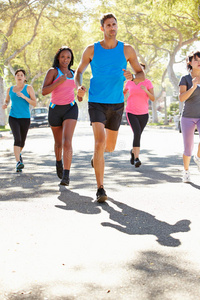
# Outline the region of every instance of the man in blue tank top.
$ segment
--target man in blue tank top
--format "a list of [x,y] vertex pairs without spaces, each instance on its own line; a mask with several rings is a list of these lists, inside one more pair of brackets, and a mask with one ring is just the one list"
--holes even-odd
[[[82,84],[82,74],[90,63],[92,73],[92,77],[90,81],[89,96],[89,113],[95,140],[95,148],[93,158],[91,162],[95,170],[97,185],[97,192],[96,194],[98,202],[104,202],[107,198],[107,196],[103,186],[104,174],[104,152],[110,152],[114,151],[116,143],[124,107],[123,85],[125,80],[132,80],[136,83],[144,81],[145,76],[137,58],[135,51],[132,46],[119,41],[116,39],[117,31],[117,18],[112,14],[105,14],[100,21],[102,30],[104,34],[104,39],[101,41],[88,46],[83,53],[81,61],[75,73],[75,80],[78,90],[78,97],[83,97],[87,89]],[[127,64],[127,60],[136,74],[132,74],[131,72],[126,70]]]

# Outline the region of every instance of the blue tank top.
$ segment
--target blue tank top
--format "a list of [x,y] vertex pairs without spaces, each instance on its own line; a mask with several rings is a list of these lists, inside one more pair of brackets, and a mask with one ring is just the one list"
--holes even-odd
[[105,49],[101,46],[100,42],[94,43],[94,55],[92,60],[90,63],[92,72],[92,76],[90,80],[89,97],[89,102],[99,103],[106,104],[116,104],[124,102],[123,87],[125,79],[122,69],[126,69],[127,63],[124,53],[124,43],[119,41],[116,47],[112,49]]
[[[20,97],[14,92],[13,91],[13,86],[10,88],[9,95],[12,103],[11,104],[10,116],[16,118],[30,118],[30,113],[29,104],[27,101]],[[26,84],[21,92],[27,97],[30,98],[30,97],[27,91],[27,87],[28,85]]]

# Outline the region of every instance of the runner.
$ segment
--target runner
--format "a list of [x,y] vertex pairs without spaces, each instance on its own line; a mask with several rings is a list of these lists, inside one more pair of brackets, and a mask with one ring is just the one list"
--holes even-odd
[[[78,114],[78,107],[74,99],[74,90],[76,87],[74,80],[74,72],[71,68],[74,62],[74,58],[72,50],[66,46],[62,46],[57,52],[54,58],[53,67],[49,69],[46,75],[43,86],[42,91],[42,95],[46,95],[51,93],[51,101],[49,107],[49,114],[48,118],[51,129],[53,133],[55,144],[54,151],[55,149],[57,175],[61,180],[60,184],[68,186],[70,181],[69,177],[72,158],[72,139],[75,128],[77,122]],[[62,160],[62,153],[63,155],[63,163]],[[64,163],[64,169],[62,168]]]
[[17,164],[16,165],[16,172],[21,172],[24,167],[24,165],[22,157],[21,152],[24,146],[30,124],[30,105],[36,107],[36,100],[35,93],[32,86],[25,84],[26,80],[26,72],[22,69],[18,69],[15,73],[15,77],[16,85],[8,88],[6,98],[2,108],[6,109],[11,99],[11,107],[9,115],[9,124],[13,134],[14,138],[14,153]]
[[[183,160],[184,168],[183,175],[183,179],[182,177],[183,182],[190,182],[190,176],[189,167],[192,153],[194,144],[194,135],[195,127],[197,127],[200,137],[200,51],[197,51],[190,54],[187,58],[187,67],[189,74],[181,78],[179,85],[180,86],[179,91],[179,100],[184,103],[181,119],[181,126],[183,137],[184,147]],[[198,147],[197,155],[194,156],[194,160],[198,167],[199,172],[200,170],[200,144],[199,142]]]
[[[125,80],[133,80],[137,83],[145,79],[144,73],[139,63],[134,49],[129,45],[117,40],[116,38],[118,26],[116,17],[112,14],[105,14],[100,21],[102,30],[104,34],[104,39],[87,47],[84,52],[80,63],[75,75],[75,80],[78,90],[78,96],[83,97],[87,89],[82,84],[82,74],[90,63],[92,73],[92,77],[90,81],[89,98],[89,113],[94,135],[95,143],[94,155],[92,161],[95,171],[97,186],[97,192],[96,194],[98,202],[103,202],[108,198],[104,189],[104,151],[110,152],[114,151],[117,139],[118,132],[124,107],[123,85]],[[135,75],[126,70],[127,64],[127,60],[135,71]]]
[[[145,79],[145,81],[137,83],[133,81],[127,81],[124,90],[124,96],[129,90],[129,96],[127,100],[126,113],[127,118],[128,122],[132,129],[134,135],[133,142],[133,147],[130,152],[131,153],[131,157],[130,161],[133,166],[134,164],[136,168],[140,166],[141,162],[139,158],[140,150],[140,145],[141,135],[148,121],[149,116],[148,112],[149,100],[153,101],[155,100],[153,86],[150,80]],[[144,71],[145,69],[145,64],[140,64]]]

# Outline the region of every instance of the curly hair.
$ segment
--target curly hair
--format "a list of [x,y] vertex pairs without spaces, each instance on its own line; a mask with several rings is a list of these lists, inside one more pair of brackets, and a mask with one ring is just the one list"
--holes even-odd
[[71,54],[71,60],[68,66],[69,71],[74,62],[74,56],[72,51],[69,47],[65,46],[61,46],[63,47],[59,48],[54,58],[54,61],[52,67],[55,68],[59,68],[59,56],[62,51],[66,50],[70,52]]

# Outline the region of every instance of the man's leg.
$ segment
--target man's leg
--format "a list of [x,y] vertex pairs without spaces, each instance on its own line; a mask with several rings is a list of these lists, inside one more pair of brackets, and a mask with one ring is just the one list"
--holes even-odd
[[118,135],[118,131],[114,131],[109,129],[106,129],[106,139],[105,152],[113,152],[115,149],[116,144]]
[[106,137],[105,133],[104,124],[99,122],[93,122],[92,124],[95,142],[95,145],[93,159],[93,163],[95,171],[96,178],[97,184],[97,188],[99,188],[101,186],[103,186],[104,172],[104,157],[105,145]]

